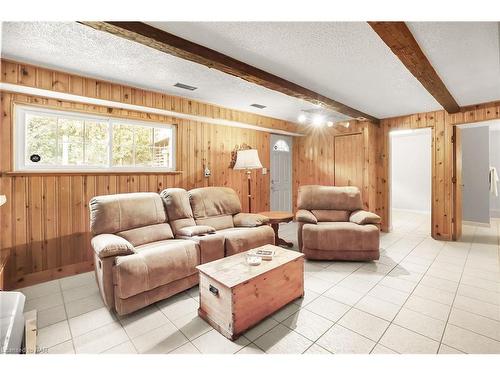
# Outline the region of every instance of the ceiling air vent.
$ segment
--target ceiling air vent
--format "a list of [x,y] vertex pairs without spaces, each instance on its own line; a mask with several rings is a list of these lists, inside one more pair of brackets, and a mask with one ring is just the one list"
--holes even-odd
[[253,103],[255,104],[251,104],[250,106],[260,109],[263,109],[267,107],[265,105],[257,104]]
[[196,87],[181,83],[177,82],[174,86],[182,89],[193,91],[197,89],[197,87]]

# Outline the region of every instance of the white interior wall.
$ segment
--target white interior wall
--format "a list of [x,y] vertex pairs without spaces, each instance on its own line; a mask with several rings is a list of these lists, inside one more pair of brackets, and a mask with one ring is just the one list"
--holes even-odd
[[432,134],[431,129],[420,129],[418,130],[390,132],[391,190],[391,205],[392,209],[413,211],[426,213],[430,213],[431,209],[431,164]]

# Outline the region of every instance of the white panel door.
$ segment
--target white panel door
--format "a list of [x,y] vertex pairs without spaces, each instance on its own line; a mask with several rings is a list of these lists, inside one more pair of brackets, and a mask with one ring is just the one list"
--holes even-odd
[[271,198],[270,206],[272,211],[292,211],[292,137],[272,134],[270,138],[271,145],[270,146],[271,153],[270,158],[271,162],[270,179],[270,200]]

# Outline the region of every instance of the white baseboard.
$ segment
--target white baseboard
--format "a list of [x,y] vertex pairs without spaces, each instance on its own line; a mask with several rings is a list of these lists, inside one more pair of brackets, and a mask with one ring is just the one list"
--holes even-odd
[[394,208],[392,209],[393,211],[402,212],[414,213],[421,214],[425,214],[430,215],[431,212],[429,211],[420,210],[402,209]]
[[490,209],[490,217],[493,218],[500,218],[500,209]]
[[462,224],[465,225],[475,226],[484,227],[489,227],[491,226],[490,223],[484,223],[469,221],[462,221]]

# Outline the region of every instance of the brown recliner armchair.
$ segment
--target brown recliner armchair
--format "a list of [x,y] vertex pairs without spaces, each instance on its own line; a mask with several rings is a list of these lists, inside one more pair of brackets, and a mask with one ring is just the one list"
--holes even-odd
[[379,259],[379,229],[380,217],[373,213],[363,210],[360,190],[356,187],[344,187],[309,185],[299,187],[296,218],[298,224],[298,236],[299,248],[308,259],[327,260],[374,260]]

